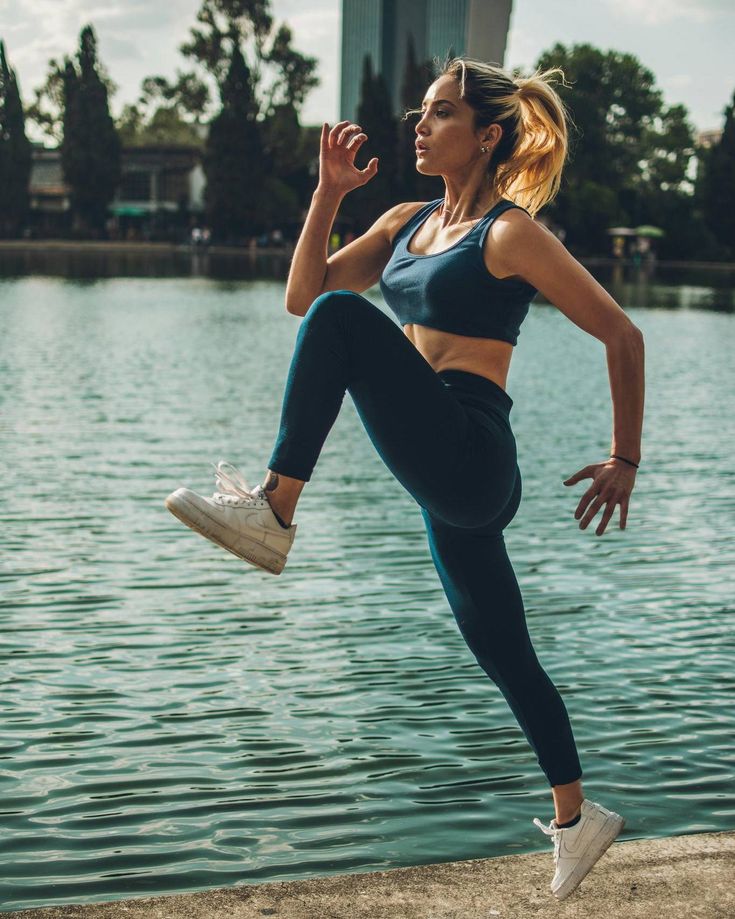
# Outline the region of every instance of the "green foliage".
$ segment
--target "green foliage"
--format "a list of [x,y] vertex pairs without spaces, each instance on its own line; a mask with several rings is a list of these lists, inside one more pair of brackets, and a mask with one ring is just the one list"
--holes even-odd
[[[62,141],[64,171],[73,187],[73,205],[80,221],[99,228],[119,174],[119,139],[127,145],[185,144],[203,147],[207,216],[217,238],[235,240],[279,225],[297,230],[317,177],[320,127],[302,127],[298,115],[309,91],[319,85],[316,60],[292,48],[292,30],[285,24],[275,25],[268,0],[201,0],[195,23],[180,50],[193,67],[170,80],[160,75],[145,78],[137,101],[124,107],[114,131],[106,102],[117,89],[97,57],[92,27],[84,29],[76,63],[49,61],[49,73],[25,115],[50,138]],[[660,258],[735,258],[735,97],[726,110],[722,139],[711,149],[697,148],[684,105],[666,106],[653,74],[634,55],[582,45],[555,44],[537,60],[538,69],[561,67],[566,79],[554,85],[572,114],[569,155],[558,196],[548,207],[549,216],[568,231],[565,242],[577,255],[610,253],[609,226],[649,223],[664,228],[666,235],[655,243]],[[417,108],[435,74],[431,61],[418,62],[409,38],[399,117],[393,117],[389,90],[366,56],[357,119],[369,138],[356,155],[361,164],[378,155],[379,169],[373,181],[351,193],[342,204],[341,217],[352,217],[354,231],[359,234],[396,201],[436,198],[445,190],[441,177],[423,176],[415,169],[415,114],[402,119],[403,111]],[[3,56],[0,99],[5,99],[5,121],[13,107],[8,90],[17,86]],[[0,207],[7,199],[9,183],[0,181]]]
[[374,73],[371,56],[367,53],[364,57],[360,96],[356,121],[368,138],[362,145],[356,156],[356,165],[360,168],[374,156],[379,158],[377,174],[365,185],[353,190],[345,200],[344,214],[354,219],[356,232],[360,232],[370,225],[387,209],[399,200],[402,192],[399,182],[398,169],[398,137],[397,120],[392,114],[392,104],[388,88],[382,75]]
[[38,127],[43,135],[57,145],[61,143],[63,136],[63,69],[54,58],[48,61],[48,70],[46,81],[39,87],[35,88],[35,99],[26,109],[26,119]]
[[309,91],[320,84],[315,72],[318,62],[316,58],[303,55],[292,47],[292,31],[283,23],[276,31],[268,48],[267,43],[274,24],[269,0],[203,0],[197,15],[197,25],[190,30],[190,38],[180,46],[181,54],[190,59],[221,87],[230,68],[233,53],[236,47],[250,63],[254,96],[258,97],[264,70],[275,75],[259,106],[264,118],[269,117],[274,107],[290,103],[297,109],[301,107]]
[[[195,61],[214,77],[218,85],[223,85],[229,71],[235,47],[241,50],[243,46],[254,45],[257,59],[264,58],[264,44],[273,25],[269,0],[203,0],[196,18],[199,25],[190,29],[190,40],[180,46],[181,53]],[[257,83],[259,74],[255,78]]]
[[121,145],[109,111],[107,89],[98,72],[96,36],[92,27],[88,25],[81,32],[76,66],[67,57],[63,75],[63,140],[61,148],[62,164],[65,180],[70,185],[71,207],[78,230],[98,232],[103,229],[108,208],[121,177]]
[[[26,107],[26,119],[37,126],[42,134],[56,145],[60,145],[63,137],[64,101],[64,77],[65,67],[53,58],[48,61],[48,70],[45,82],[34,90],[34,101]],[[102,62],[98,61],[96,67],[98,77],[105,86],[108,98],[112,98],[119,88],[111,78]]]
[[[303,56],[291,47],[292,31],[284,24],[277,30],[268,48],[269,35],[274,25],[267,0],[203,0],[189,41],[180,47],[183,54],[193,60],[217,85],[222,106],[210,123],[203,164],[207,178],[206,209],[215,239],[236,239],[261,232],[273,224],[285,225],[300,215],[299,198],[288,190],[304,184],[306,161],[303,134],[298,122],[298,112],[308,91],[320,83],[314,74],[317,58]],[[271,194],[275,191],[285,209],[274,215]],[[267,89],[263,88],[264,70],[274,75]]]
[[[569,108],[575,124],[571,128],[570,156],[564,171],[560,193],[549,208],[554,220],[568,229],[567,244],[581,254],[608,253],[610,244],[606,229],[615,225],[637,226],[648,222],[666,229],[666,236],[657,242],[658,256],[680,258],[691,256],[691,228],[680,223],[665,223],[666,218],[684,212],[679,203],[692,200],[693,187],[688,177],[691,162],[696,153],[693,130],[683,105],[665,106],[653,74],[632,55],[613,51],[603,52],[585,43],[568,48],[558,43],[539,58],[538,67],[561,66],[571,87],[561,84],[555,87]],[[696,228],[700,217],[690,211],[689,220]],[[695,236],[702,239],[701,227]]]
[[31,146],[26,136],[24,113],[15,72],[10,68],[6,58],[4,42],[0,41],[0,236],[15,236],[19,234],[27,218],[29,203],[28,187],[31,168]]
[[732,101],[726,108],[722,134],[718,143],[708,150],[702,151],[702,160],[699,177],[699,197],[707,226],[716,241],[716,246],[721,258],[735,259],[735,92]]
[[204,142],[196,125],[182,117],[176,106],[159,106],[147,118],[138,106],[129,104],[124,107],[121,115],[115,124],[123,147],[186,145],[203,148]]
[[[399,191],[399,200],[430,200],[441,196],[444,191],[444,185],[440,177],[422,175],[416,168],[417,159],[415,150],[416,134],[416,125],[419,119],[415,113],[399,120],[397,126],[398,137],[397,168]],[[428,87],[435,79],[430,61],[417,62],[413,38],[410,33],[407,42],[407,55],[401,90],[402,117],[404,112],[420,109],[422,101]]]
[[288,26],[282,25],[278,30],[274,38],[270,49],[264,59],[279,72],[272,86],[264,109],[268,114],[277,104],[290,105],[297,109],[302,106],[309,91],[319,85],[319,80],[314,74],[318,62],[316,58],[304,56],[291,47],[292,33]]
[[192,72],[184,73],[177,70],[176,79],[173,83],[161,76],[151,76],[143,80],[140,97],[135,104],[126,104],[115,124],[124,147],[180,144],[203,147],[201,120],[209,102],[209,87]]
[[205,203],[209,223],[215,237],[221,240],[237,240],[257,230],[260,220],[258,207],[263,180],[267,174],[262,154],[261,128],[257,120],[258,106],[252,92],[251,73],[239,49],[235,46],[230,67],[221,87],[222,109],[211,122],[204,155],[204,168],[207,180]]

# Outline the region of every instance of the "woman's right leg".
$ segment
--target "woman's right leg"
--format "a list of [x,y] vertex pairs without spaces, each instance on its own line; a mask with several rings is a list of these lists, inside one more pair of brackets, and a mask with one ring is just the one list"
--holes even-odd
[[[539,661],[529,635],[521,592],[506,549],[503,531],[517,511],[521,495],[520,470],[514,495],[502,513],[490,524],[472,529],[449,526],[422,509],[433,560],[460,631],[480,666],[501,691],[525,735],[551,787],[578,782],[582,773],[571,725],[563,699]],[[569,800],[568,796],[579,797],[579,786],[572,786],[556,801],[557,817],[567,819],[574,814],[564,813],[563,807],[577,808],[581,800]]]
[[[509,429],[479,424],[473,410],[462,403],[388,315],[357,293],[339,290],[317,296],[301,322],[285,387],[279,430],[267,468],[274,474],[308,482],[327,436],[338,415],[345,394],[348,390],[369,436],[390,471],[422,507],[454,526],[476,526],[490,521],[507,502],[514,486],[516,465],[515,442]],[[475,474],[490,463],[493,469],[492,476]]]

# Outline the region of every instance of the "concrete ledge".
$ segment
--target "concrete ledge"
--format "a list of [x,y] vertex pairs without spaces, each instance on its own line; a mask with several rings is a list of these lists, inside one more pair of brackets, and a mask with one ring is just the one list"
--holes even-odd
[[588,919],[731,919],[735,916],[735,831],[615,842],[568,900],[557,901],[549,889],[553,865],[551,842],[544,852],[316,878],[306,880],[245,885],[186,894],[118,900],[105,903],[22,910],[2,914],[13,919],[261,919],[264,915],[285,919],[469,919],[555,917]]

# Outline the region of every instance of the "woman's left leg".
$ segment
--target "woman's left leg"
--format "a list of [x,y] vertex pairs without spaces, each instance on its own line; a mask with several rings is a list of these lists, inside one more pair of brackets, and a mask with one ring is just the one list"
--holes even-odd
[[[365,298],[345,289],[319,295],[302,320],[286,382],[278,433],[267,467],[270,472],[298,481],[298,486],[309,480],[348,391],[368,435],[387,468],[418,504],[455,526],[475,526],[493,519],[511,495],[515,473],[515,441],[502,419],[490,420],[460,399],[391,318]],[[486,466],[492,465],[492,475],[485,475]]]
[[449,603],[463,637],[482,668],[502,692],[536,756],[551,787],[575,782],[583,775],[566,707],[558,691],[538,660],[528,632],[521,592],[507,552],[502,531],[516,513],[521,498],[521,479],[519,470],[513,496],[502,514],[488,525],[472,528],[452,526],[433,516],[425,508],[421,509],[428,535],[430,551]]

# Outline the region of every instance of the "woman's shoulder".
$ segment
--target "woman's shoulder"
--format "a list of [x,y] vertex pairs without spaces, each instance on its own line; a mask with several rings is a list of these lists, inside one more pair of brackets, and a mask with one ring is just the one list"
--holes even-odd
[[436,206],[441,199],[435,199],[431,201],[422,201],[402,202],[395,205],[384,214],[384,219],[387,225],[387,229],[388,235],[391,241],[395,241],[396,237],[400,231],[408,226],[414,218],[424,211],[424,209],[429,210],[431,206]]
[[535,220],[525,208],[507,199],[503,199],[506,205],[490,224],[482,239],[483,258],[487,269],[496,279],[529,283],[526,279],[525,269],[537,250],[539,236],[545,237],[551,233],[543,224]]

